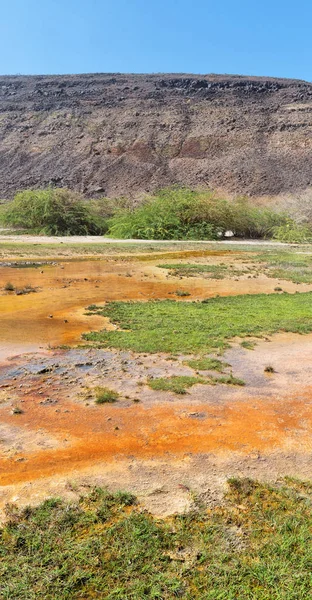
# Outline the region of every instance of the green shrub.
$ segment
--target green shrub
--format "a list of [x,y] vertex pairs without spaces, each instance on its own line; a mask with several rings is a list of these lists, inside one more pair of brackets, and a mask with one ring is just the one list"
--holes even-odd
[[273,238],[278,241],[282,242],[291,243],[303,243],[312,241],[312,231],[310,227],[303,225],[296,224],[294,221],[288,220],[288,222],[284,224],[277,226],[273,228]]
[[217,239],[217,232],[214,226],[205,220],[199,212],[199,193],[185,189],[169,189],[162,191],[156,196],[146,198],[141,206],[133,210],[129,209],[117,211],[114,217],[108,221],[109,232],[113,237],[143,239]]
[[108,220],[109,233],[112,237],[142,239],[182,239],[213,240],[223,236],[226,230],[232,230],[237,237],[257,238],[271,237],[273,228],[285,224],[287,220],[286,216],[267,209],[253,207],[247,200],[242,198],[232,202],[218,198],[211,192],[204,192],[194,191],[184,188],[173,188],[160,191],[157,195],[145,198],[142,205],[134,209],[119,209],[112,218]]
[[75,235],[100,234],[105,231],[105,224],[104,219],[95,213],[83,199],[80,195],[67,189],[57,188],[50,188],[43,190],[26,190],[16,194],[13,201],[9,203],[3,216],[3,221],[5,225],[27,229],[50,235]]
[[98,387],[96,388],[95,389],[95,402],[98,404],[109,403],[113,403],[117,401],[119,397],[119,393],[106,387]]

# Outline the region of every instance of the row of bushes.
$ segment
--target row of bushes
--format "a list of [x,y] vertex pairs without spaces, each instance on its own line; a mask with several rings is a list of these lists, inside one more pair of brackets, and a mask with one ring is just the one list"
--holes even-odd
[[7,204],[0,212],[0,220],[4,226],[20,228],[38,233],[50,235],[98,235],[107,234],[113,237],[125,239],[186,240],[211,240],[222,238],[227,230],[231,230],[237,238],[272,238],[288,242],[306,242],[312,239],[312,230],[307,224],[298,224],[288,214],[265,208],[256,207],[246,199],[242,198],[231,201],[219,198],[211,192],[202,192],[181,188],[164,189],[157,194],[145,198],[139,206],[135,207],[126,199],[111,200],[104,198],[100,200],[86,200],[77,193],[67,189],[50,188],[43,190],[27,190],[17,193],[13,201]]
[[249,203],[247,199],[242,198],[232,202],[218,198],[213,193],[205,192],[198,192],[186,189],[165,189],[154,196],[146,198],[141,205],[134,210],[126,209],[119,209],[109,221],[109,231],[112,236],[121,238],[160,239],[176,239],[211,240],[221,238],[227,230],[232,230],[236,237],[255,238],[261,238],[272,237],[276,228],[287,224],[288,220],[287,216],[268,209],[258,208]]

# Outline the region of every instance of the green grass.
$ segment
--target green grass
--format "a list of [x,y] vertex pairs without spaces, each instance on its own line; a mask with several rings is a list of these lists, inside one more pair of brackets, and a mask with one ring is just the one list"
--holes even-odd
[[246,479],[229,481],[229,490],[226,505],[208,510],[198,502],[194,511],[162,520],[155,519],[136,504],[132,495],[124,493],[113,495],[101,489],[96,489],[76,503],[67,503],[57,499],[47,500],[36,508],[27,508],[19,512],[13,506],[8,507],[9,522],[0,529],[0,595],[3,600],[89,600],[93,599],[118,600],[173,600],[178,597],[187,600],[304,600],[312,597],[312,510],[312,484],[288,480],[278,487],[261,484]]
[[148,384],[151,389],[158,391],[169,391],[178,394],[186,394],[187,388],[197,384],[202,384],[209,383],[207,380],[199,377],[183,376],[173,376],[169,378],[157,378],[148,380]]
[[298,294],[264,294],[214,298],[198,302],[176,302],[171,300],[143,302],[114,302],[95,310],[93,314],[98,314],[108,317],[115,324],[119,326],[120,330],[85,333],[83,338],[103,347],[113,347],[141,352],[191,353],[210,352],[218,348],[225,348],[233,337],[260,336],[280,331],[287,331],[297,333],[307,333],[312,331],[312,292]]
[[235,377],[231,374],[227,375],[225,375],[218,377],[213,378],[213,382],[216,383],[228,385],[240,386],[244,386],[245,382],[241,379]]
[[206,357],[200,357],[202,358],[193,359],[185,362],[188,366],[195,370],[202,371],[210,370],[215,371],[222,373],[226,367],[230,366],[229,364],[214,358]]
[[253,350],[255,348],[256,344],[256,342],[247,340],[244,340],[239,344],[245,349]]
[[212,279],[220,279],[236,277],[243,275],[246,271],[233,268],[227,265],[211,265],[184,263],[184,264],[175,263],[171,264],[162,264],[156,265],[160,268],[166,269],[170,270],[170,275],[174,276],[185,277],[192,277],[201,276],[208,277]]
[[112,403],[116,402],[118,400],[119,396],[118,392],[117,392],[106,387],[96,387],[94,391],[95,393],[95,401],[97,404]]
[[181,376],[174,376],[166,378],[157,378],[148,380],[148,384],[153,390],[160,391],[167,391],[179,394],[186,394],[188,388],[196,384],[211,385],[221,384],[239,386],[244,386],[245,382],[242,380],[234,377],[232,373],[218,377],[211,377],[213,376],[202,378],[203,377]]
[[301,283],[312,284],[312,254],[302,254],[291,252],[282,252],[266,253],[262,253],[252,259],[263,264],[263,270],[266,275],[272,278],[291,281],[294,283]]

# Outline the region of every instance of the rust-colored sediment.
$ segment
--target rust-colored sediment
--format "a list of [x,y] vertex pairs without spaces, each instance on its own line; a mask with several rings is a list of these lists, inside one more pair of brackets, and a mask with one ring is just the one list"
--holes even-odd
[[107,405],[86,407],[78,404],[62,403],[62,412],[55,412],[55,407],[39,407],[37,398],[28,399],[25,405],[25,415],[10,415],[7,408],[0,409],[1,422],[33,430],[44,428],[46,432],[68,442],[68,446],[30,453],[24,452],[20,461],[21,456],[16,454],[13,458],[0,458],[0,484],[5,485],[71,471],[102,460],[109,462],[122,457],[134,456],[141,459],[154,457],[159,458],[168,454],[175,458],[189,453],[196,454],[212,452],[216,454],[229,454],[233,452],[245,454],[256,451],[262,454],[278,450],[308,452],[312,450],[311,428],[312,424],[312,389],[308,388],[298,399],[292,396],[277,400],[259,400],[250,398],[248,402],[239,400],[219,406],[209,405],[209,390],[207,390],[207,403],[192,405],[191,410],[185,401],[176,401],[173,406],[168,403],[146,408],[140,405],[120,406]]
[[[208,453],[229,457],[233,454],[248,455],[252,453],[268,455],[276,451],[309,454],[312,450],[312,386],[307,386],[298,393],[298,387],[288,387],[289,375],[285,373],[286,390],[281,389],[277,395],[251,393],[234,390],[232,395],[223,393],[224,387],[220,385],[220,398],[211,399],[211,388],[207,385],[205,395],[192,387],[191,397],[176,398],[154,393],[153,401],[136,404],[121,399],[116,405],[88,406],[73,396],[75,388],[58,389],[58,405],[41,405],[43,381],[27,379],[28,392],[14,388],[14,401],[22,401],[23,414],[13,415],[7,401],[0,406],[0,424],[22,431],[26,440],[43,431],[53,442],[53,447],[38,450],[37,446],[25,443],[21,450],[4,446],[0,455],[0,485],[7,486],[85,470],[103,462],[108,465],[132,457],[142,460],[161,459],[168,461]],[[183,279],[168,277],[167,272],[156,267],[160,259],[142,257],[128,262],[120,259],[71,261],[37,268],[18,269],[0,266],[0,290],[8,280],[18,287],[28,284],[38,288],[38,292],[23,296],[4,293],[0,294],[0,362],[10,354],[42,349],[41,354],[50,345],[79,343],[82,332],[110,326],[106,319],[96,316],[86,316],[84,308],[90,304],[118,300],[145,300],[159,298],[177,298],[173,293],[178,289],[190,291],[190,300],[221,295],[273,292],[277,282],[262,275],[255,279],[242,277],[237,280]],[[283,290],[290,292],[298,291],[298,286],[290,282],[283,282]],[[220,254],[220,262],[231,262],[233,257]],[[211,253],[211,261],[218,262],[215,253]],[[300,286],[300,291],[305,291],[312,286]],[[306,351],[304,365],[309,363]],[[210,259],[205,253],[205,262]],[[202,254],[192,253],[199,258]]]

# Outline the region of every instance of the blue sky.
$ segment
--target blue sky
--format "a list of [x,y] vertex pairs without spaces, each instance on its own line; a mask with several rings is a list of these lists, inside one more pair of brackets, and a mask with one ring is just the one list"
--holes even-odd
[[312,0],[270,0],[52,0],[1,0],[0,74],[22,74],[104,72],[178,72],[201,73],[229,73],[300,78],[312,81]]

